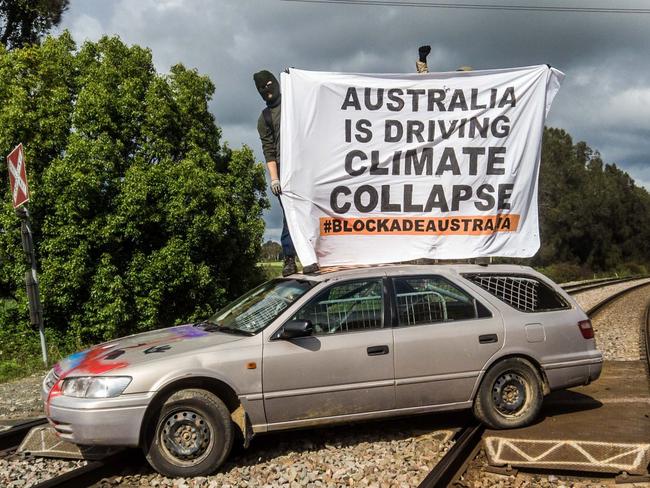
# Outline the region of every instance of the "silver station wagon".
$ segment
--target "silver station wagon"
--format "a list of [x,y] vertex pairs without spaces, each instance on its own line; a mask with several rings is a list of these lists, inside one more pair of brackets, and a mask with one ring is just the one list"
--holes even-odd
[[247,445],[255,433],[400,415],[471,408],[478,419],[494,429],[524,426],[535,419],[546,392],[589,383],[599,377],[603,357],[595,347],[592,325],[583,311],[560,287],[530,268],[510,265],[392,265],[379,267],[348,269],[313,275],[296,275],[268,282],[254,289],[203,322],[168,328],[114,340],[68,357],[56,365],[45,378],[43,388],[46,416],[61,437],[81,445],[141,446],[154,470],[169,476],[192,476],[212,473],[224,462],[236,440]]

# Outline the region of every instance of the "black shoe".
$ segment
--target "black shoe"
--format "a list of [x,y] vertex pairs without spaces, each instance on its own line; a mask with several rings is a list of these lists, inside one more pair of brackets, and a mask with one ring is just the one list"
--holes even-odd
[[297,267],[295,261],[295,257],[293,256],[286,256],[284,259],[284,265],[282,271],[282,276],[284,277],[288,276],[297,272]]
[[316,272],[319,271],[319,267],[317,263],[313,263],[304,267],[303,268],[302,273],[305,274],[311,274]]

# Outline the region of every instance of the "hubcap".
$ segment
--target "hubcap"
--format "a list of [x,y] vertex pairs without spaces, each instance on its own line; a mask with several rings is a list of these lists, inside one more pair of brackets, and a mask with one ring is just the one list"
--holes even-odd
[[522,410],[526,402],[527,398],[526,382],[524,378],[517,374],[512,372],[508,372],[501,375],[494,384],[492,392],[493,401],[498,411],[506,415],[516,415]]
[[202,461],[207,455],[213,439],[211,428],[200,414],[191,410],[182,410],[169,414],[161,425],[160,436],[164,452],[177,464],[196,464]]

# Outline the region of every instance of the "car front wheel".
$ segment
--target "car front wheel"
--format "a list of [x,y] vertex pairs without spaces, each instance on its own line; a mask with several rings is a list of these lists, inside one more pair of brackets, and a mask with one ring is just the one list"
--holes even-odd
[[169,477],[187,477],[208,475],[217,470],[224,462],[228,456],[232,447],[234,436],[234,431],[228,409],[217,396],[205,390],[195,389],[187,389],[175,393],[164,403],[144,449],[148,461],[157,472]]
[[489,369],[482,381],[474,403],[474,413],[476,417],[488,426],[494,429],[504,429],[522,427],[531,423],[537,416],[541,408],[543,398],[542,379],[536,368],[528,361],[522,358],[509,358],[499,362]]

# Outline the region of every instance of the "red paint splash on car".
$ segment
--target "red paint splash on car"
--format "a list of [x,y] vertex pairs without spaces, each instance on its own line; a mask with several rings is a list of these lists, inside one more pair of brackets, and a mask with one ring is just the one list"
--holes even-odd
[[[80,375],[100,375],[109,371],[126,367],[131,363],[127,361],[116,361],[106,357],[113,355],[119,342],[97,346],[88,350],[73,354],[54,366],[59,378],[48,394],[45,404],[46,415],[49,416],[49,406],[52,399],[62,395],[62,385],[64,380],[74,372]],[[171,327],[165,332],[169,333],[156,339],[121,348],[122,350],[133,349],[143,349],[162,344],[168,344],[180,341],[204,336],[210,333],[189,325]]]

